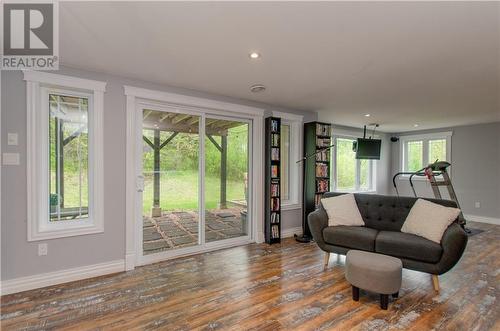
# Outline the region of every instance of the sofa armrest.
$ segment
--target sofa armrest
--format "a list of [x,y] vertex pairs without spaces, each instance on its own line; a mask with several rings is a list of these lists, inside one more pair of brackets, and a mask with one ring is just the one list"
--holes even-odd
[[326,212],[322,207],[312,212],[308,216],[308,222],[310,230],[314,240],[318,245],[321,249],[326,250],[325,245],[323,238],[323,231],[328,225],[328,216]]
[[447,229],[443,235],[441,243],[443,250],[443,254],[440,260],[437,265],[437,274],[440,275],[450,270],[460,259],[466,247],[468,239],[467,235],[460,225],[456,223],[452,223]]

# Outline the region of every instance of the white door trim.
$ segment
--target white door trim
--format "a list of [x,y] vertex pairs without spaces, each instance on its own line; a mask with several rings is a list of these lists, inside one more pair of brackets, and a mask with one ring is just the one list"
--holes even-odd
[[[127,123],[126,150],[126,232],[126,251],[125,258],[126,270],[131,270],[137,265],[152,263],[174,257],[199,253],[199,246],[190,247],[161,256],[154,254],[150,256],[144,256],[137,254],[142,247],[141,241],[137,234],[137,216],[140,211],[136,204],[137,198],[137,178],[139,157],[137,157],[141,149],[137,145],[137,130],[141,128],[142,118],[137,117],[137,109],[146,105],[153,107],[176,109],[180,112],[195,112],[202,114],[217,116],[228,116],[238,118],[245,118],[251,120],[251,129],[249,133],[249,138],[251,143],[250,164],[251,177],[250,189],[251,209],[249,213],[252,218],[250,233],[248,237],[235,238],[243,243],[263,241],[263,188],[261,184],[263,179],[263,169],[262,165],[263,155],[263,140],[258,138],[263,136],[264,110],[253,107],[184,95],[124,86],[125,95],[127,99],[126,106]],[[237,243],[232,239],[215,242],[205,244],[206,251],[233,246]]]

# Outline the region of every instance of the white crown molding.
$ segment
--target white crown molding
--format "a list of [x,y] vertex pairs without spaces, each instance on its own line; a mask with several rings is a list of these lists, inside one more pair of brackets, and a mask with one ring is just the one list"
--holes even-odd
[[79,280],[125,271],[125,260],[116,260],[108,262],[85,266],[46,273],[23,277],[2,281],[0,284],[0,289],[1,295],[3,295],[25,291]]
[[241,104],[219,101],[211,99],[196,97],[180,94],[154,90],[152,90],[124,85],[124,91],[125,95],[143,99],[146,99],[182,105],[198,107],[206,109],[212,109],[221,110],[229,112],[263,117],[265,111],[264,109],[242,105]]
[[484,217],[485,216],[467,215],[469,214],[463,216],[468,221],[484,223],[491,224],[500,225],[500,218]]
[[105,92],[106,88],[106,82],[85,79],[69,76],[38,71],[23,71],[24,75],[24,80],[26,81],[52,85],[56,86],[60,86],[73,88],[96,91]]

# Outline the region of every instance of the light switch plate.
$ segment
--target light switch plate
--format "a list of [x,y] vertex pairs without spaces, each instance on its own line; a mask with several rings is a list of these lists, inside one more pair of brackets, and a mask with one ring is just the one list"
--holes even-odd
[[3,165],[19,165],[20,163],[20,158],[19,153],[3,153]]
[[13,146],[17,146],[18,144],[18,134],[16,133],[8,133],[7,136],[7,145]]

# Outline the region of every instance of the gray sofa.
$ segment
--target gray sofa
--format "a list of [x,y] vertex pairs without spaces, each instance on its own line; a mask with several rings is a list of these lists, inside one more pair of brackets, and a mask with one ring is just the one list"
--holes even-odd
[[[308,215],[308,222],[313,238],[320,248],[327,253],[325,257],[325,269],[328,264],[329,253],[345,254],[352,249],[367,251],[393,256],[401,259],[404,268],[425,272],[433,275],[433,284],[435,289],[439,291],[439,285],[437,275],[441,275],[451,269],[460,259],[465,249],[468,239],[466,233],[458,223],[458,219],[448,227],[443,236],[441,245],[420,236],[399,232],[410,210],[417,199],[410,197],[402,197],[367,194],[354,194],[357,204],[365,225],[361,227],[341,226],[332,227],[328,225],[328,216],[322,206]],[[425,199],[449,207],[456,207],[456,203],[448,200]],[[323,197],[332,197],[346,193],[327,192]]]

